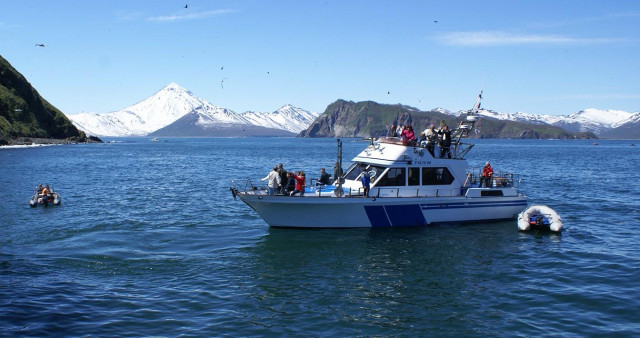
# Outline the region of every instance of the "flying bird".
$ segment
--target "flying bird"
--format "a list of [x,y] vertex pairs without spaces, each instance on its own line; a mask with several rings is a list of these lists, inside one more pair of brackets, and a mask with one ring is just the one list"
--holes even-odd
[[222,79],[220,83],[221,84],[221,88],[224,89],[223,84],[224,80],[228,78],[229,77],[226,77]]
[[185,4],[185,8],[184,6],[185,9],[188,8],[188,4]]
[[438,23],[438,21],[436,20],[432,21],[435,23]]
[[387,94],[390,94],[390,91],[388,91]]
[[35,46],[41,47],[45,47],[45,45],[43,44],[35,44]]

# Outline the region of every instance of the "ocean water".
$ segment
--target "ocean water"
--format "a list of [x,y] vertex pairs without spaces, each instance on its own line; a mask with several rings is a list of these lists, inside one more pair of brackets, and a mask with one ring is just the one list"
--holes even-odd
[[[520,173],[520,187],[532,203],[547,204],[560,213],[566,224],[562,235],[517,232],[515,221],[413,228],[326,230],[270,229],[248,206],[231,198],[229,180],[265,177],[271,167],[281,161],[287,169],[305,170],[308,177],[316,177],[323,166],[331,173],[336,154],[335,139],[260,138],[162,139],[159,143],[142,138],[120,140],[116,143],[0,149],[0,336],[541,336],[640,336],[640,220],[639,147],[631,146],[632,141],[599,141],[519,140],[475,140],[476,146],[467,157],[471,165],[479,167],[489,159],[495,169]],[[62,206],[30,208],[27,203],[35,185],[49,182],[62,196]],[[344,159],[350,159],[367,144],[353,139],[344,140]],[[336,217],[340,215],[308,215],[312,217]]]

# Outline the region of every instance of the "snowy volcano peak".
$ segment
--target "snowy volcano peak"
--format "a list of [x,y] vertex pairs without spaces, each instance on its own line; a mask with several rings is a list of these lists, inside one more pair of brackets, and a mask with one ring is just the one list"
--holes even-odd
[[138,116],[144,123],[137,126],[132,126],[132,129],[139,130],[145,133],[149,133],[170,124],[191,111],[210,104],[194,95],[189,91],[172,82],[150,97],[130,107],[114,113],[125,112],[129,112]]
[[178,85],[177,83],[173,82],[170,83],[162,89],[160,91],[166,90],[167,91],[177,90],[178,91],[185,91],[191,94],[191,92]]
[[219,108],[197,97],[191,92],[172,82],[150,97],[131,106],[118,111],[102,114],[83,113],[68,116],[77,127],[91,135],[110,136],[142,136],[171,124],[191,111],[204,109],[209,112],[218,111]]

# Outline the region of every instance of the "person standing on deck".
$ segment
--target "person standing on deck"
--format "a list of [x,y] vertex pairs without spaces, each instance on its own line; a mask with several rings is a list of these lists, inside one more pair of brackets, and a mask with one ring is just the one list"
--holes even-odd
[[268,185],[268,194],[271,195],[276,195],[278,191],[281,181],[280,177],[278,173],[278,167],[274,166],[272,171],[265,177],[261,179],[263,181],[268,180],[267,187]]
[[482,187],[484,182],[486,188],[487,187],[492,187],[492,182],[493,170],[489,162],[486,162],[482,172],[481,177],[479,183],[479,187]]
[[277,170],[280,177],[281,182],[280,183],[280,191],[283,195],[284,194],[286,193],[287,175],[287,171],[283,168],[283,164],[279,162],[278,166],[278,170]]
[[368,171],[363,166],[361,176],[361,180],[363,187],[363,191],[364,197],[368,197],[369,196],[370,184],[370,175]]
[[290,196],[293,196],[299,192],[301,197],[304,196],[305,188],[305,174],[303,171],[299,171],[297,175],[293,174],[292,176],[296,181],[296,186],[294,191],[292,192]]
[[333,178],[334,180],[334,184],[337,184],[339,179],[341,180],[341,176],[343,175],[343,170],[340,166],[339,162],[335,162],[334,169],[334,174]]

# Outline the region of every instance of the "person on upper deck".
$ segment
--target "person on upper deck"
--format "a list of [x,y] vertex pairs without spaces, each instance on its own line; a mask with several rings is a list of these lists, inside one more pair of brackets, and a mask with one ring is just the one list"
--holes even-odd
[[416,144],[423,147],[426,145],[426,136],[424,132],[422,132],[416,141]]
[[321,168],[321,173],[317,183],[319,183],[323,185],[327,185],[331,184],[330,180],[330,176],[327,172],[326,174],[325,168]]
[[482,172],[481,177],[479,183],[479,187],[482,187],[484,182],[486,188],[487,187],[492,187],[492,182],[493,170],[489,162],[486,162]]
[[415,143],[416,137],[415,139],[415,134],[411,125],[410,125],[406,127],[402,134],[403,145],[412,145]]
[[441,136],[440,142],[439,146],[441,147],[440,154],[440,158],[445,158],[446,155],[450,160],[451,156],[450,148],[451,146],[451,132],[446,124],[438,132],[439,136]]
[[392,124],[389,129],[388,133],[388,137],[397,137],[397,130],[395,125],[393,124]]
[[434,148],[437,138],[437,133],[434,128],[435,128],[433,124],[428,128],[424,132],[426,139],[426,147],[429,153],[433,156],[434,156]]
[[290,196],[293,196],[299,192],[301,197],[304,196],[305,188],[305,173],[302,171],[298,171],[298,175],[292,174],[292,177],[296,180],[296,184],[295,189],[291,194]]

